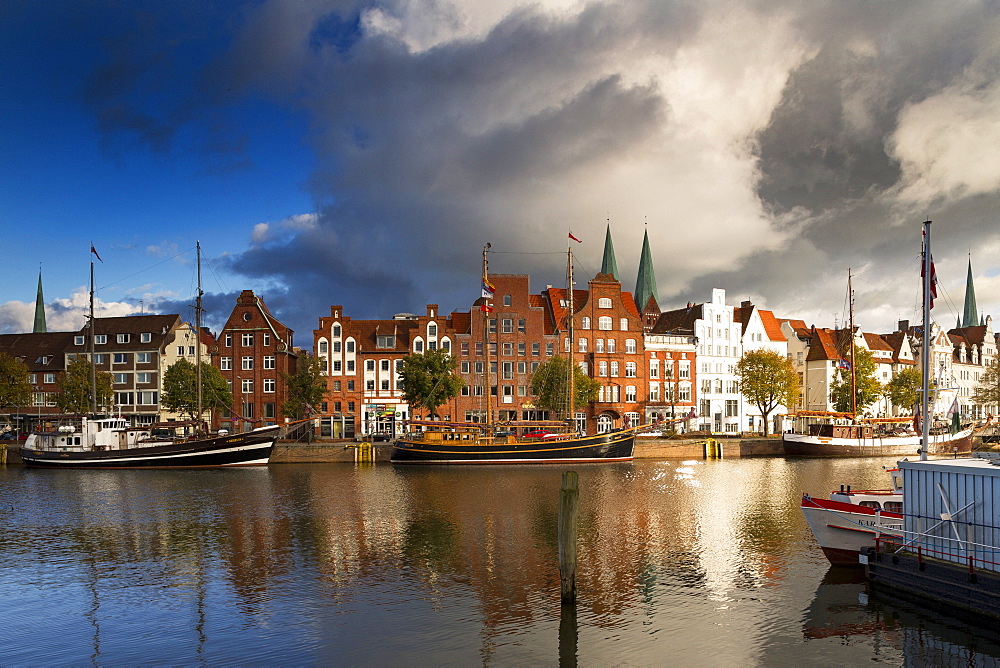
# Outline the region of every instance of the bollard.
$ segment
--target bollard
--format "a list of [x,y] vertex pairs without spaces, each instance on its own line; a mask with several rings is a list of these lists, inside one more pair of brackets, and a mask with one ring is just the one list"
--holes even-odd
[[562,473],[562,483],[558,521],[558,549],[561,589],[561,599],[565,602],[575,602],[576,588],[578,514],[579,491],[578,486],[578,473],[571,471],[567,471]]

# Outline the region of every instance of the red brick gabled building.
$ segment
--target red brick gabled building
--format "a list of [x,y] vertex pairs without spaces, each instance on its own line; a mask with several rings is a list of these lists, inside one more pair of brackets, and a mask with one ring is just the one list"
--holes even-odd
[[211,361],[228,381],[233,391],[234,404],[231,411],[222,411],[218,427],[235,431],[248,431],[256,427],[285,421],[280,408],[289,397],[283,374],[295,374],[297,355],[294,351],[293,331],[279,321],[271,314],[263,300],[251,290],[243,290],[237,299],[234,308],[211,348]]

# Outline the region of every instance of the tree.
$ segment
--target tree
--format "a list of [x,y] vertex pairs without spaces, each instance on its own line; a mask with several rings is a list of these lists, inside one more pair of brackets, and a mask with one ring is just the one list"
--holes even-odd
[[[186,415],[195,421],[202,417],[197,415],[197,370],[196,365],[185,359],[181,358],[167,368],[163,376],[162,385],[163,389],[159,403],[168,410]],[[202,409],[210,411],[233,407],[233,396],[228,383],[217,368],[203,361],[201,365],[202,385]]]
[[[861,413],[869,406],[877,401],[885,393],[882,385],[876,378],[877,365],[871,352],[864,348],[855,348],[856,396],[855,404],[857,413]],[[831,398],[837,411],[848,413],[851,409],[851,369],[840,368],[831,386]]]
[[31,405],[33,389],[29,381],[29,371],[27,365],[20,359],[12,357],[4,352],[0,352],[0,411],[9,412],[16,408]]
[[403,358],[399,372],[402,397],[414,408],[425,408],[430,416],[434,416],[438,407],[457,396],[465,384],[463,380],[455,374],[456,362],[446,350],[434,349],[422,353],[409,355]]
[[326,396],[327,387],[324,375],[325,366],[324,359],[305,353],[298,359],[295,374],[282,374],[288,391],[288,397],[281,407],[282,414],[293,419],[305,418],[316,412]]
[[766,349],[747,351],[737,364],[736,373],[739,379],[741,393],[759,410],[763,418],[763,427],[765,437],[769,432],[769,416],[780,404],[789,407],[796,405],[799,393],[799,378],[790,361],[784,356],[772,350]]
[[984,366],[984,369],[974,393],[971,400],[976,404],[983,406],[998,406],[1000,409],[1000,356]]
[[[560,356],[555,356],[537,368],[531,378],[531,391],[538,399],[537,403],[542,408],[554,411],[561,416],[567,412],[568,376],[567,370],[568,360]],[[573,409],[581,408],[597,399],[600,383],[586,375],[578,365],[574,365],[574,389],[575,399]]]
[[895,375],[885,386],[886,395],[894,407],[903,408],[912,410],[915,405],[920,401],[922,382],[922,374],[919,369],[910,367],[904,369]]
[[[90,361],[83,357],[78,357],[69,364],[63,374],[56,383],[60,390],[55,399],[56,404],[64,413],[90,413],[92,406],[91,373],[92,365]],[[113,396],[113,378],[111,373],[103,371],[96,371],[96,405],[99,410],[111,407]]]

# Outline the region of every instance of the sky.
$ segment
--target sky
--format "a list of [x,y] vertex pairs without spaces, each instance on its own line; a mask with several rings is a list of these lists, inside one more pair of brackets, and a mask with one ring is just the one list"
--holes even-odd
[[980,313],[1000,316],[1000,2],[634,0],[613,2],[485,0],[286,0],[258,2],[7,0],[0,7],[0,213],[6,272],[0,287],[0,332],[31,331],[39,270],[42,274],[49,331],[77,329],[86,316],[92,259],[99,316],[174,312],[191,321],[196,285],[195,243],[200,242],[207,325],[218,331],[242,289],[253,289],[308,349],[318,320],[338,304],[353,318],[386,318],[438,304],[443,312],[468,309],[478,296],[483,246],[491,243],[490,272],[531,274],[533,292],[565,284],[565,254],[571,230],[578,288],[600,270],[606,227],[611,229],[623,286],[634,291],[643,234],[648,232],[662,309],[710,300],[713,287],[725,288],[731,305],[748,299],[778,316],[830,328],[847,320],[847,273],[852,274],[856,322],[867,332],[891,333],[900,319],[919,320],[921,222],[932,219],[932,245],[940,291],[932,316],[949,329],[962,311],[970,259]]

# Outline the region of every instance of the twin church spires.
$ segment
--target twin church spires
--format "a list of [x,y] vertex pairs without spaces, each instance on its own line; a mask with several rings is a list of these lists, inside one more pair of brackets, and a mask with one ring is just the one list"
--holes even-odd
[[[638,272],[635,291],[633,295],[637,308],[642,312],[649,304],[652,299],[654,308],[658,309],[658,296],[654,271],[647,231],[645,231]],[[620,281],[610,229],[608,224],[606,235],[601,273],[610,275]]]

